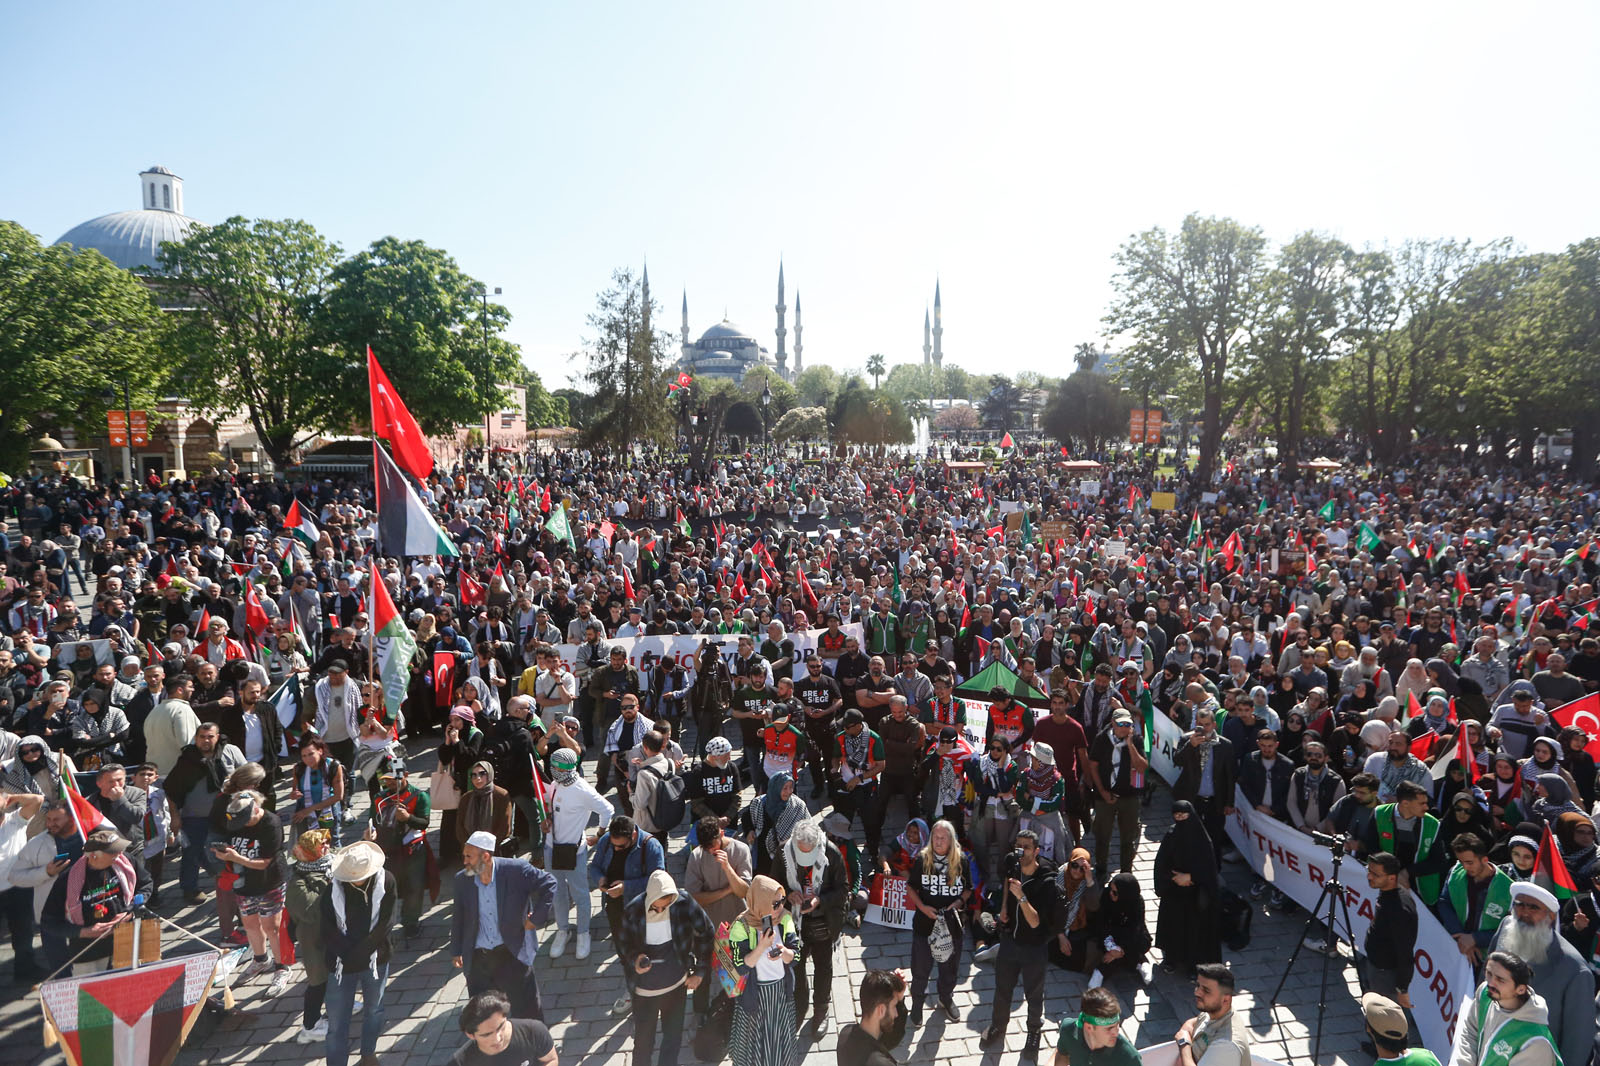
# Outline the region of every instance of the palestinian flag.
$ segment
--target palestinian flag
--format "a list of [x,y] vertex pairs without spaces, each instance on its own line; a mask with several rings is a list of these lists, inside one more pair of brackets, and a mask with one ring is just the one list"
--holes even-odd
[[675,506],[675,525],[685,538],[692,538],[692,529],[681,508]]
[[320,538],[320,533],[314,521],[300,508],[298,499],[291,501],[291,507],[285,518],[284,532],[292,535],[297,538],[308,548],[315,548]]
[[215,951],[203,951],[130,969],[121,969],[48,981],[39,990],[47,1032],[59,1036],[63,1056],[68,1066],[171,1066],[200,1015],[212,987],[221,955]]
[[395,607],[374,556],[370,572],[371,588],[370,595],[372,634],[372,659],[374,666],[374,678],[382,689],[385,708],[390,721],[398,722],[402,704],[406,698],[410,681],[410,666],[417,649],[415,639]]
[[1141,577],[1145,576],[1147,573],[1148,562],[1146,553],[1142,553],[1129,564],[1129,569]]
[[1570,629],[1586,630],[1600,614],[1600,598],[1576,606],[1574,617],[1569,626]]
[[1333,521],[1336,516],[1336,501],[1331,498],[1317,511],[1319,517],[1327,521]]
[[291,745],[297,746],[304,731],[304,723],[302,719],[301,690],[298,675],[290,674],[264,699],[275,708],[278,718]]
[[1445,779],[1452,764],[1460,762],[1468,782],[1472,782],[1476,778],[1475,759],[1467,735],[1467,729],[1458,726],[1456,733],[1456,742],[1451,752],[1441,754],[1432,767],[1431,776],[1435,781]]
[[1546,823],[1530,880],[1551,892],[1559,901],[1575,897],[1579,891],[1560,853],[1548,823]]
[[1264,498],[1259,502],[1256,514],[1258,517],[1265,514],[1269,507],[1268,501]]
[[1199,516],[1198,508],[1196,508],[1188,534],[1188,543],[1192,546],[1198,544],[1202,533],[1202,527]]
[[1582,546],[1574,549],[1562,560],[1559,566],[1563,568],[1577,564],[1581,561],[1586,560],[1591,552],[1593,541],[1585,541]]
[[999,444],[999,448],[1010,449],[1015,447],[1011,434],[1007,430],[1004,434]]
[[1360,522],[1357,527],[1357,543],[1360,548],[1370,551],[1375,549],[1382,543],[1381,538],[1375,528],[1369,522]]
[[378,522],[378,550],[390,556],[420,556],[424,555],[459,556],[459,551],[434,520],[431,514],[385,450],[375,440],[373,444]]
[[564,503],[558,505],[546,522],[543,528],[559,539],[564,541],[571,550],[575,551],[576,547],[571,530],[570,524]]
[[79,792],[74,775],[65,771],[65,753],[58,753],[58,775],[60,779],[59,799],[67,804],[76,832],[85,843],[89,834],[99,828],[116,828],[104,814]]

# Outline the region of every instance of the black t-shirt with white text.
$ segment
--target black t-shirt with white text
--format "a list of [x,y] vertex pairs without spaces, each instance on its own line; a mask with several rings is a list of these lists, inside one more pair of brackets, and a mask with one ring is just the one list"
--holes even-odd
[[263,859],[272,859],[265,869],[240,868],[241,878],[235,890],[239,895],[258,896],[267,894],[283,882],[283,870],[278,858],[281,851],[282,830],[280,820],[272,812],[264,812],[257,824],[229,832],[226,841],[228,846],[245,858],[253,861]]

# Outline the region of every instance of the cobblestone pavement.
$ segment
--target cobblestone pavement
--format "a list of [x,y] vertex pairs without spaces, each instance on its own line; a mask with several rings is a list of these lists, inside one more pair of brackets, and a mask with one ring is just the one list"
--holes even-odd
[[[445,871],[443,897],[429,909],[420,937],[397,950],[388,986],[386,1030],[378,1045],[383,1066],[421,1066],[446,1062],[462,1041],[456,1018],[466,998],[464,979],[452,968],[448,953],[450,871]],[[1303,931],[1306,913],[1280,914],[1258,901],[1251,945],[1241,952],[1224,951],[1239,980],[1238,1008],[1248,1011],[1258,1055],[1309,1064],[1322,956],[1303,951],[1288,977],[1276,1011],[1267,1004]],[[609,1011],[622,989],[620,969],[610,954],[606,922],[595,907],[593,956],[580,964],[571,955],[551,961],[543,948],[538,971],[548,1018],[564,1063],[619,1066],[632,1061],[631,1025]],[[177,1061],[180,1066],[244,1063],[306,1063],[320,1061],[320,1047],[297,1044],[303,979],[298,979],[281,997],[269,998],[264,977],[236,989],[237,1011],[223,1018],[203,1017]],[[924,1026],[910,1034],[896,1057],[913,1062],[1015,1062],[1025,1037],[1019,1001],[1003,1052],[980,1053],[977,1039],[990,1019],[993,967],[972,961],[967,945],[955,1001],[963,1020],[951,1024],[931,1010]],[[859,932],[847,929],[836,948],[832,1027],[813,1041],[809,1024],[800,1038],[808,1041],[805,1063],[832,1063],[838,1024],[854,1018],[854,985],[865,970],[878,967],[910,969],[910,941],[907,933],[866,924]],[[1189,983],[1158,971],[1150,988],[1141,988],[1132,976],[1114,978],[1110,984],[1123,1003],[1128,1034],[1139,1047],[1166,1041],[1193,1010]],[[1354,1003],[1356,975],[1347,955],[1328,966],[1330,1005],[1324,1016],[1320,1064],[1369,1062],[1357,1049],[1363,1025]],[[30,988],[7,984],[0,1009],[0,1063],[61,1062],[59,1053],[42,1050],[38,996]],[[1170,824],[1168,795],[1161,791],[1146,812],[1144,836],[1134,864],[1154,916],[1152,880],[1155,843]],[[1076,1012],[1085,977],[1052,968],[1046,982],[1046,1044],[1060,1019]],[[196,935],[216,938],[216,922],[208,904],[163,912]],[[431,744],[413,744],[409,765],[423,781],[432,768]],[[1227,865],[1223,877],[1242,894],[1251,880],[1243,867]],[[679,832],[667,868],[681,876],[686,854]],[[9,942],[0,951],[0,973],[10,974]],[[682,1061],[694,1061],[686,1045]]]

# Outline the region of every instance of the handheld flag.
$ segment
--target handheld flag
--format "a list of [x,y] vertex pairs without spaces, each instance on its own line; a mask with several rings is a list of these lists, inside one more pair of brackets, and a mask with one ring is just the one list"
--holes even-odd
[[382,447],[375,440],[373,444],[376,497],[378,516],[378,547],[383,553],[394,556],[443,555],[452,557],[460,555],[457,548],[437,524],[429,511]]
[[284,531],[299,539],[308,548],[315,548],[320,538],[320,533],[314,520],[301,510],[298,499],[294,499],[288,512],[285,517]]
[[410,685],[410,666],[417,649],[415,639],[394,604],[374,556],[370,570],[371,589],[372,657],[376,679],[382,692],[384,704],[390,720],[397,722]]
[[1014,441],[1008,430],[1004,434],[998,446],[1005,449],[1015,448]]
[[1336,501],[1330,497],[1318,511],[1318,516],[1327,521],[1331,521],[1335,519],[1336,515]]
[[108,818],[78,791],[74,775],[66,770],[67,763],[65,753],[57,754],[58,765],[57,770],[60,781],[60,799],[67,803],[77,833],[85,842],[89,833],[101,827],[115,828]]
[[269,626],[270,621],[251,581],[247,579],[245,583],[246,625],[254,643],[259,643]]
[[1589,742],[1584,749],[1593,757],[1600,756],[1600,692],[1589,694],[1577,700],[1559,706],[1549,712],[1549,718],[1564,728],[1570,726],[1580,729],[1587,735]]
[[1439,734],[1434,730],[1430,729],[1412,741],[1410,748],[1410,754],[1421,760],[1426,759],[1432,750],[1433,745],[1439,738]]
[[460,602],[463,607],[482,605],[486,603],[486,592],[483,585],[472,577],[463,566],[457,574]]
[[565,541],[570,549],[575,551],[576,547],[571,530],[564,502],[557,507],[543,527],[557,538]]
[[1546,823],[1533,870],[1530,880],[1549,891],[1559,900],[1569,899],[1579,894],[1578,889],[1561,855],[1548,823]]
[[1431,775],[1434,780],[1441,780],[1445,778],[1451,765],[1459,761],[1467,780],[1467,787],[1470,787],[1475,778],[1475,757],[1468,739],[1466,727],[1458,727],[1456,731],[1456,740],[1452,751],[1441,754],[1432,767]]
[[1192,522],[1188,534],[1188,543],[1192,546],[1198,544],[1202,530],[1202,526],[1200,520],[1198,506],[1194,512]]
[[433,459],[420,428],[403,403],[375,357],[369,344],[367,352],[369,377],[372,435],[388,440],[400,465],[419,480],[426,479],[433,471]]
[[1381,538],[1375,528],[1369,522],[1360,522],[1357,528],[1357,542],[1359,547],[1368,551],[1374,550],[1382,543]]

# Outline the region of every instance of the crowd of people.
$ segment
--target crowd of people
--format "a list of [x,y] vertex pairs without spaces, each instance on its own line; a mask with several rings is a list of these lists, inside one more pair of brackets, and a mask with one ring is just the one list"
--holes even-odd
[[[415,948],[433,902],[448,901],[449,956],[467,979],[461,1062],[555,1060],[544,1018],[564,993],[538,981],[551,958],[620,963],[614,1013],[631,1018],[634,1063],[677,1063],[683,1046],[745,1066],[787,1066],[833,1024],[834,945],[863,920],[875,876],[904,879],[911,938],[910,972],[870,971],[858,987],[859,1017],[838,1034],[840,1062],[881,1062],[931,1015],[980,1027],[985,1049],[1004,1042],[1021,984],[1027,1060],[1042,1051],[1049,975],[1063,969],[1087,976],[1081,1011],[1060,1022],[1056,1062],[1132,1062],[1113,985],[1150,984],[1156,967],[1194,981],[1198,1016],[1175,1035],[1184,1063],[1249,1061],[1249,1031],[1230,1008],[1235,978],[1222,960],[1226,819],[1239,801],[1300,831],[1340,835],[1386,901],[1384,945],[1365,959],[1368,1035],[1383,1058],[1410,1006],[1406,906],[1430,907],[1486,982],[1453,1061],[1501,1062],[1476,1046],[1513,1019],[1532,1056],[1542,1040],[1569,1066],[1589,1061],[1600,975],[1600,853],[1596,853],[1594,738],[1565,712],[1600,688],[1594,486],[1453,467],[1295,476],[1239,453],[1207,484],[1130,453],[1108,458],[1092,484],[1035,445],[974,472],[934,454],[729,457],[696,474],[668,455],[536,450],[484,473],[462,466],[414,486],[458,554],[399,557],[384,549],[370,481],[287,482],[220,471],[199,480],[107,485],[57,477],[12,482],[0,542],[0,860],[15,976],[27,980],[106,962],[110,929],[135,907],[213,906],[216,942],[248,953],[239,980],[277,996],[304,982],[301,1039],[344,1066],[358,1010],[361,1063],[375,1062],[391,962]],[[1148,715],[1177,725],[1170,826],[1154,853],[1153,901],[1133,871],[1155,789]],[[417,646],[403,700],[375,683],[374,610],[392,600]],[[994,967],[994,995],[963,1018],[954,989],[974,965]],[[1538,878],[1546,835],[1575,891],[1557,897]],[[690,655],[632,655],[634,636],[679,638]],[[104,816],[88,827],[63,798],[74,787]],[[975,697],[956,690],[995,662],[1001,680]],[[1285,894],[1258,880],[1247,895],[1288,911]]]

